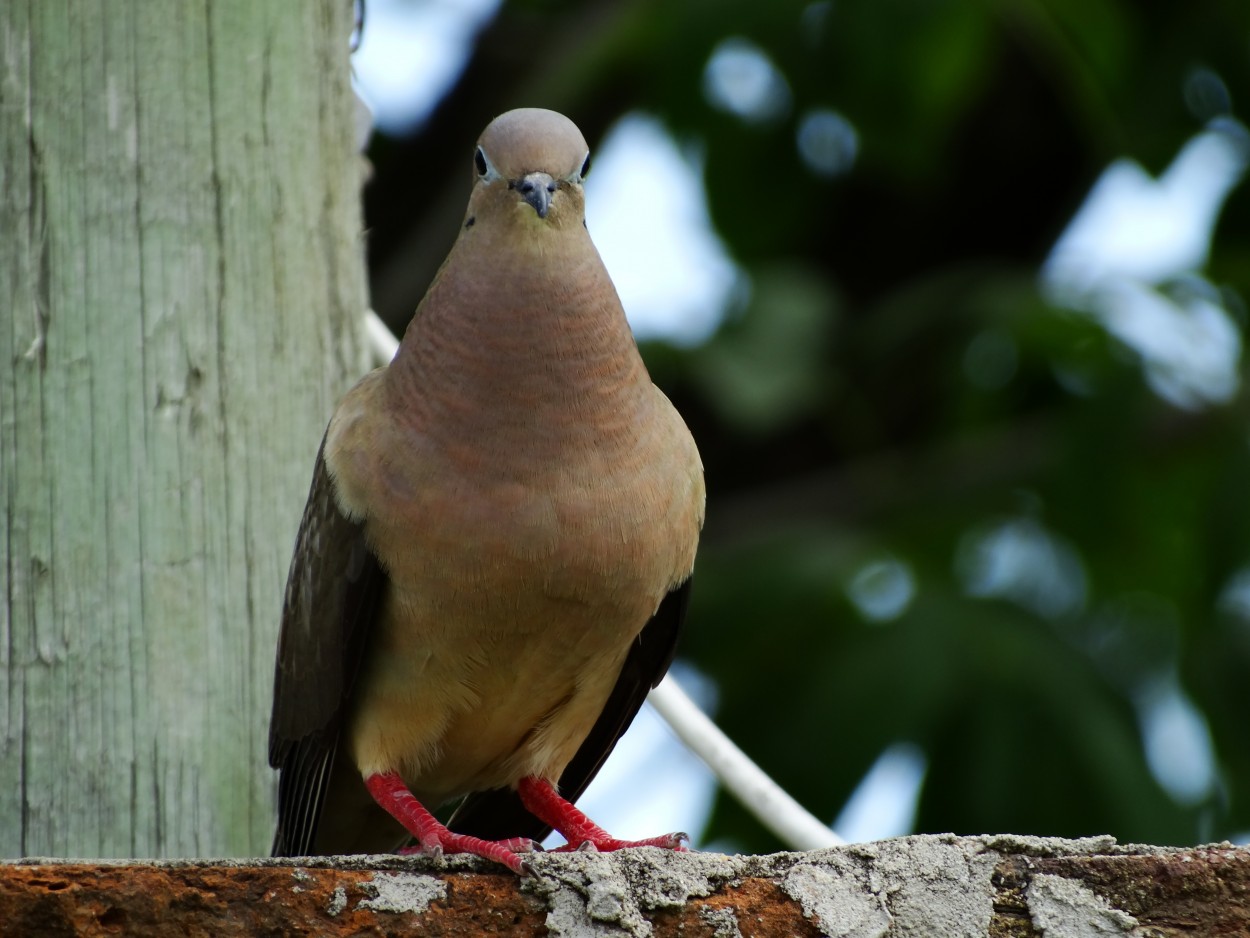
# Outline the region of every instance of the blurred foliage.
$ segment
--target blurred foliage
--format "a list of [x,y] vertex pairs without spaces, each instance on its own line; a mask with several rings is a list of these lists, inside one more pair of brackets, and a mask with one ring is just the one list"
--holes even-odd
[[[466,178],[464,146],[495,113],[526,103],[568,112],[595,142],[620,115],[642,109],[702,154],[712,221],[751,286],[720,332],[700,348],[645,347],[654,375],[686,415],[705,455],[710,512],[682,654],[717,681],[721,725],[814,812],[831,819],[883,748],[911,741],[929,760],[915,827],[923,831],[1107,834],[1144,843],[1188,843],[1250,831],[1250,608],[1220,599],[1250,558],[1250,432],[1244,388],[1230,402],[1185,411],[1154,394],[1137,357],[1088,318],[1048,308],[1038,291],[1038,267],[1103,168],[1128,155],[1156,175],[1209,118],[1236,111],[1219,86],[1189,81],[1202,68],[1236,92],[1250,88],[1250,5],[1238,0],[1146,5],[1119,0],[889,0],[801,3],[748,0],[516,0],[481,33],[465,72],[434,113],[409,139],[376,139],[367,208],[375,304],[395,322],[409,315],[455,232],[464,191],[432,192],[427,180]],[[1217,767],[1214,785],[1182,802],[1163,789],[1148,766],[1139,706],[1160,683],[1177,682],[1208,722]],[[783,99],[759,120],[728,113],[708,102],[703,77],[714,48],[737,37],[764,51],[784,76]],[[1207,272],[1231,303],[1250,295],[1250,195],[1236,188],[1221,215]],[[833,177],[807,168],[795,144],[802,117],[814,107],[840,113],[859,135],[853,165]],[[764,851],[780,845],[724,796],[702,838]],[[862,613],[847,590],[902,569],[913,593],[880,622]],[[1013,533],[1037,555],[997,585],[977,580]]]

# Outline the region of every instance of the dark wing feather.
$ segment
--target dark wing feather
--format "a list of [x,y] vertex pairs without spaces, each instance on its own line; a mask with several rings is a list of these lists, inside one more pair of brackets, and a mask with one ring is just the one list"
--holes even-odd
[[279,770],[278,823],[272,849],[273,856],[300,856],[312,852],[344,714],[370,628],[376,618],[389,579],[365,540],[362,525],[347,518],[339,509],[332,480],[324,460],[324,437],[318,456],[288,578],[277,655],[269,750],[270,764]]
[[[559,791],[569,801],[575,801],[582,795],[638,712],[648,692],[662,680],[674,658],[677,640],[688,607],[691,579],[666,595],[630,650],[616,684],[600,716],[559,780]],[[448,825],[454,831],[490,840],[524,836],[540,842],[552,829],[525,810],[515,789],[495,789],[468,795],[454,813]]]

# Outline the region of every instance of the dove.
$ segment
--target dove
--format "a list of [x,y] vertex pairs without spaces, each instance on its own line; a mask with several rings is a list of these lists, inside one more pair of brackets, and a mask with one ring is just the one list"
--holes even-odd
[[[279,772],[274,856],[409,851],[474,854],[532,873],[523,856],[554,828],[567,840],[564,849],[612,850],[643,844],[684,850],[684,833],[630,842],[612,838],[574,805],[671,662],[685,613],[705,502],[703,466],[695,442],[678,412],[648,377],[616,291],[586,228],[583,182],[589,167],[589,147],[573,121],[553,111],[525,107],[499,116],[485,128],[471,154],[472,190],[459,235],[408,326],[392,362],[362,378],[339,402],[321,442],[288,576],[277,653],[268,760]],[[664,197],[663,178],[638,202]],[[445,823],[432,812],[461,799]]]

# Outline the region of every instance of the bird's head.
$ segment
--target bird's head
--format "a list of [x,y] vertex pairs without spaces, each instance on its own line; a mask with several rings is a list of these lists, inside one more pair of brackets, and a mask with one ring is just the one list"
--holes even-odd
[[563,228],[582,225],[584,217],[583,179],[589,168],[589,151],[586,141],[574,123],[556,111],[534,108],[523,108],[506,112],[493,120],[482,133],[473,152],[474,187],[469,204],[466,227],[489,220],[518,223],[534,228],[545,226]]

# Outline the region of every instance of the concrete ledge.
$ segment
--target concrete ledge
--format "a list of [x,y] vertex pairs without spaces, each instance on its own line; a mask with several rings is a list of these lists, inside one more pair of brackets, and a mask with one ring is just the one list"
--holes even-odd
[[520,879],[473,858],[340,857],[291,860],[97,861],[30,859],[0,863],[0,933],[15,936],[300,935],[524,935],[841,936],[859,938],[912,935],[1083,938],[1120,935],[1250,934],[1250,850],[1225,845],[1178,849],[1118,845],[1109,838],[1066,840],[1017,837],[917,836],[827,850],[748,857],[698,853],[674,854],[649,848],[609,854],[547,854],[534,857],[538,879]]

